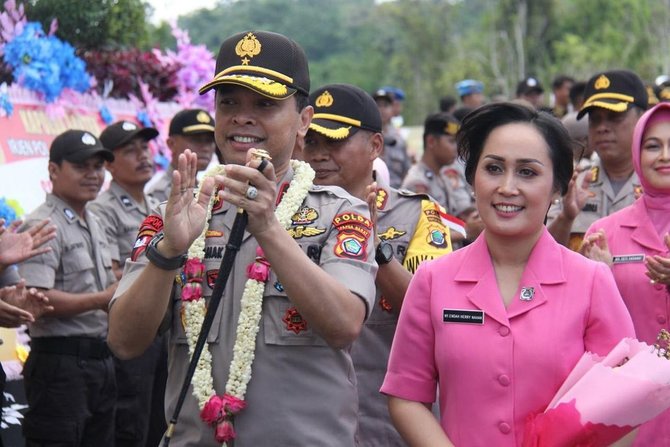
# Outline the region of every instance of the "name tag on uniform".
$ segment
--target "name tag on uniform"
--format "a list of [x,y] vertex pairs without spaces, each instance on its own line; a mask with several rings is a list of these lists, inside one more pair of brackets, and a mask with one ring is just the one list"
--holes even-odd
[[614,264],[637,263],[643,262],[645,255],[643,254],[629,254],[623,255],[613,256],[612,260]]
[[471,310],[447,309],[443,309],[443,323],[460,323],[471,324],[484,325],[484,315],[485,315],[483,311]]

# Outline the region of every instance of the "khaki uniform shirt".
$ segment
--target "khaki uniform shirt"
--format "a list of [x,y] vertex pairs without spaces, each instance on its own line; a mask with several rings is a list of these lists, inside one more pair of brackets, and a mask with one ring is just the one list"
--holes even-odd
[[[377,289],[374,308],[370,317],[366,322],[359,337],[353,344],[352,355],[358,381],[359,407],[359,436],[360,446],[369,447],[389,447],[406,445],[391,423],[387,405],[387,397],[379,392],[384,379],[392,342],[398,319],[399,309],[394,309]],[[439,257],[452,251],[449,230],[441,221],[436,211],[437,204],[426,195],[396,190],[380,183],[377,194],[377,232],[380,238],[393,246],[395,257],[413,273],[422,261]]]
[[96,200],[89,204],[88,208],[99,217],[109,242],[112,260],[119,261],[121,268],[130,256],[141,223],[160,202],[154,198],[145,194],[143,203],[138,203],[116,182],[112,181],[109,189],[98,196]]
[[[54,289],[75,294],[98,292],[103,290],[115,281],[107,239],[97,218],[91,211],[86,211],[86,220],[81,219],[64,201],[52,194],[48,194],[45,202],[25,218],[26,225],[30,226],[47,218],[57,227],[56,238],[44,245],[51,247],[51,251],[29,259],[20,265],[20,276],[26,279],[27,286],[47,289]],[[90,310],[74,316],[57,318],[43,317],[29,325],[31,337],[75,336],[107,337],[107,313],[102,310]]]
[[172,173],[173,169],[170,165],[166,170],[158,175],[160,176],[156,182],[152,184],[150,188],[148,188],[147,193],[155,198],[159,203],[167,201],[171,189],[172,179]]
[[[577,250],[586,231],[595,221],[622,209],[632,204],[642,191],[640,182],[635,171],[628,179],[616,195],[609,179],[602,167],[599,159],[587,174],[593,176],[589,188],[590,195],[581,211],[573,223],[571,230],[570,248]],[[550,208],[548,215],[548,224],[562,211],[562,203],[559,201]]]
[[405,141],[398,129],[390,125],[384,133],[384,152],[381,157],[386,164],[389,170],[391,187],[399,188],[412,164],[409,154],[407,152],[407,146]]
[[451,204],[451,195],[450,186],[441,175],[435,173],[426,165],[420,161],[410,168],[402,184],[402,189],[406,189],[410,191],[416,191],[418,185],[426,189],[428,194],[439,204],[445,208],[450,214],[454,214]]
[[[284,291],[281,281],[272,270],[265,289],[262,317],[256,343],[255,358],[246,396],[247,407],[235,417],[236,447],[279,446],[355,446],[358,403],[354,370],[348,349],[332,349],[300,314]],[[375,291],[374,278],[376,272],[371,224],[366,203],[349,196],[342,188],[314,186],[294,218],[290,231],[295,241],[309,258],[365,302],[368,315],[372,311]],[[231,361],[241,297],[246,280],[246,267],[254,261],[258,243],[246,232],[208,337],[216,393],[223,394]],[[166,416],[171,418],[190,359],[182,325],[180,290],[175,286],[172,301],[169,359],[169,373],[166,395]],[[235,207],[225,203],[213,212],[206,240],[204,296],[209,299],[236,213]],[[214,429],[201,422],[195,398],[189,389],[171,444],[175,447],[190,446],[221,446],[214,440]],[[117,294],[121,294],[135,280],[147,261],[143,254],[138,254],[137,262],[128,261]],[[142,231],[137,245],[145,244],[150,239],[147,231]],[[289,170],[279,189],[283,189],[293,175]]]

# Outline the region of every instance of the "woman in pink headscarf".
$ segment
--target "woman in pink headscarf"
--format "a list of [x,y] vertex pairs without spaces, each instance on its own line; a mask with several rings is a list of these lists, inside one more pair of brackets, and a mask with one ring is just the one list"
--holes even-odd
[[[632,146],[632,154],[635,170],[643,187],[642,196],[630,206],[593,223],[586,233],[581,251],[587,257],[605,262],[610,265],[620,292],[631,314],[638,339],[652,345],[661,329],[670,329],[670,103],[660,103],[642,116],[635,127]],[[670,445],[670,409],[641,427],[634,446],[651,446]]]

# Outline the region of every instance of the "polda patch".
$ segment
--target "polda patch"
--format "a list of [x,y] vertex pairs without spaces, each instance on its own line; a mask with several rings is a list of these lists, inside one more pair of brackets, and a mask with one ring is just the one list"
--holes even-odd
[[368,241],[372,232],[372,224],[370,219],[357,213],[350,212],[340,214],[335,217],[332,222],[337,231],[337,243],[334,249],[335,255],[339,257],[359,259],[367,259],[367,247]]

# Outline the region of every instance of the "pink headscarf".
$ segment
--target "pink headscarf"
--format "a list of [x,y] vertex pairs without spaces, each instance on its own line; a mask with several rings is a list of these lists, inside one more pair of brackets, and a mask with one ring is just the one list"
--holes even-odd
[[632,145],[632,155],[634,168],[643,187],[643,194],[641,199],[644,201],[650,218],[657,230],[662,237],[670,228],[670,190],[664,189],[660,189],[653,187],[643,175],[640,163],[642,142],[643,137],[646,130],[653,125],[662,121],[670,121],[670,103],[662,102],[643,114],[638,121],[634,130]]

